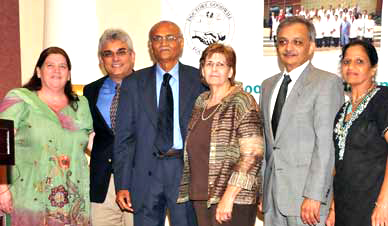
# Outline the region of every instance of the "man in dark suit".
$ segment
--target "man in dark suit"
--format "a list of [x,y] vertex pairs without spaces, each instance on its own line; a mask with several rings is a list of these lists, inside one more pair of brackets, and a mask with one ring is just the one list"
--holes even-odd
[[187,126],[195,100],[200,93],[205,90],[201,83],[198,69],[180,63],[179,58],[183,50],[184,40],[178,26],[170,21],[161,21],[153,26],[149,33],[149,46],[156,64],[152,66],[138,71],[131,77],[123,81],[117,117],[117,130],[114,151],[114,161],[115,182],[117,193],[116,200],[123,209],[134,211],[134,222],[136,226],[159,226],[164,225],[166,209],[169,209],[170,221],[171,226],[182,226],[195,225],[195,216],[190,202],[186,204],[177,204],[178,189],[183,169],[183,155],[182,151],[187,131]]
[[119,86],[124,78],[129,76],[133,71],[135,56],[132,41],[128,34],[124,31],[119,29],[107,29],[102,35],[99,41],[99,46],[98,55],[101,67],[108,73],[104,77],[85,86],[84,90],[84,94],[88,100],[93,119],[95,135],[91,154],[90,171],[90,189],[91,211],[91,218],[93,226],[108,226],[110,225],[133,226],[133,215],[127,211],[122,211],[115,201],[114,177],[115,173],[112,169],[112,157],[114,137],[114,115],[114,103],[119,96]]
[[260,98],[260,105],[263,113],[265,137],[264,182],[262,211],[264,211],[264,225],[291,226],[309,225],[324,226],[331,200],[334,163],[334,146],[332,138],[334,118],[344,100],[342,81],[338,76],[316,68],[310,62],[315,49],[315,29],[311,22],[301,17],[289,17],[280,23],[277,32],[277,51],[279,59],[284,67],[284,71],[267,79],[262,83],[262,92]]

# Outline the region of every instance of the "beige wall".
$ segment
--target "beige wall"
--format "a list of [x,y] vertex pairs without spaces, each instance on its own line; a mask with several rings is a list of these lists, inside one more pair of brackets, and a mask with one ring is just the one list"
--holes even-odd
[[22,85],[32,76],[35,64],[40,53],[43,47],[44,7],[44,0],[19,0],[20,29],[20,36],[21,58],[21,63]]
[[99,34],[101,34],[105,29],[110,27],[121,28],[128,32],[133,40],[136,57],[135,69],[139,69],[151,65],[152,63],[149,56],[147,44],[148,38],[148,32],[152,25],[159,21],[161,12],[160,0],[149,0],[143,1],[129,0],[113,0],[109,1],[103,0],[96,0],[97,4],[97,12],[99,27]]
[[[101,34],[105,29],[110,27],[121,28],[128,32],[133,39],[136,56],[135,70],[148,66],[152,64],[148,52],[147,42],[148,38],[148,31],[153,24],[160,20],[160,0],[137,1],[133,0],[113,0],[109,1],[103,0],[96,0],[99,34]],[[45,0],[19,0],[20,24],[21,57],[22,79],[22,83],[25,83],[32,75],[35,64],[43,47],[44,21],[44,4]],[[90,77],[90,82],[97,79],[98,76]],[[99,37],[89,37],[98,40]],[[96,58],[97,56],[97,45],[96,47]],[[71,16],[71,11],[68,15]]]

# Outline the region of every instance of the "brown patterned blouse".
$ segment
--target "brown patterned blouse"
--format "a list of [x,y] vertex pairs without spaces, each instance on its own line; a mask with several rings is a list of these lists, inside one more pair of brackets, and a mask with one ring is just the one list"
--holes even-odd
[[[257,203],[258,198],[261,187],[261,176],[260,171],[263,154],[263,124],[259,108],[254,98],[243,90],[241,83],[233,87],[231,92],[227,96],[223,98],[217,111],[214,115],[211,129],[209,163],[208,190],[208,206],[218,203],[222,197],[228,185],[233,185],[242,188],[233,202],[237,204],[253,204]],[[191,180],[189,162],[187,151],[185,144],[184,157],[184,169],[179,190],[178,203],[189,201],[189,184]],[[209,98],[210,92],[205,92],[197,98],[189,124],[187,137],[189,137],[192,129],[201,118],[201,114],[206,106],[206,102]]]

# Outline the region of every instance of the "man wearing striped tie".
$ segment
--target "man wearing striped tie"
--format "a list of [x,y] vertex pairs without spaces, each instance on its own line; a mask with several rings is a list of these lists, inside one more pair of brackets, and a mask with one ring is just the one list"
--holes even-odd
[[91,211],[91,221],[94,226],[108,226],[112,225],[129,226],[133,226],[133,214],[127,211],[122,211],[115,201],[114,174],[112,167],[112,156],[114,137],[116,112],[119,98],[121,81],[126,77],[132,74],[135,60],[135,54],[131,38],[125,31],[118,29],[107,29],[102,35],[99,42],[98,55],[101,68],[106,71],[107,75],[85,86],[84,93],[88,100],[93,119],[95,135],[91,154],[90,171],[90,189]]

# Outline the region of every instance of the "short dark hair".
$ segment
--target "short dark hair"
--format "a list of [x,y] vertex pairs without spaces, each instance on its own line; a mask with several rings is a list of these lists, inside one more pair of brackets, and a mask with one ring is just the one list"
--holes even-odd
[[[41,80],[38,76],[37,71],[38,67],[40,69],[44,63],[47,57],[52,54],[59,54],[63,56],[65,58],[69,72],[71,69],[71,64],[70,59],[67,53],[62,49],[58,47],[48,47],[42,51],[35,66],[32,78],[22,87],[32,91],[37,91],[41,89],[42,88],[42,84]],[[77,101],[79,101],[79,99],[77,95],[73,92],[72,87],[71,80],[68,80],[65,85],[64,90],[66,96],[69,102],[69,104],[75,111],[79,108],[78,107]]]
[[359,45],[358,46],[364,47],[363,48],[368,57],[372,67],[376,66],[378,62],[378,55],[375,47],[370,43],[366,41],[362,40],[356,40],[349,43],[342,48],[341,61],[342,62],[346,53],[346,52],[349,48],[350,47]]
[[316,31],[314,25],[308,20],[302,17],[295,16],[291,16],[284,19],[279,25],[277,29],[277,37],[279,37],[279,34],[281,30],[285,27],[296,24],[301,24],[305,25],[308,30],[308,33],[310,41],[315,41],[316,33]]
[[202,82],[207,85],[208,85],[204,79],[204,77],[202,74],[202,69],[205,63],[206,59],[216,53],[222,54],[226,59],[226,64],[232,68],[233,69],[233,73],[231,77],[229,80],[232,86],[233,85],[235,84],[236,66],[236,54],[233,48],[229,46],[219,43],[214,43],[210,45],[202,52],[202,55],[200,59],[200,71],[202,79]]

